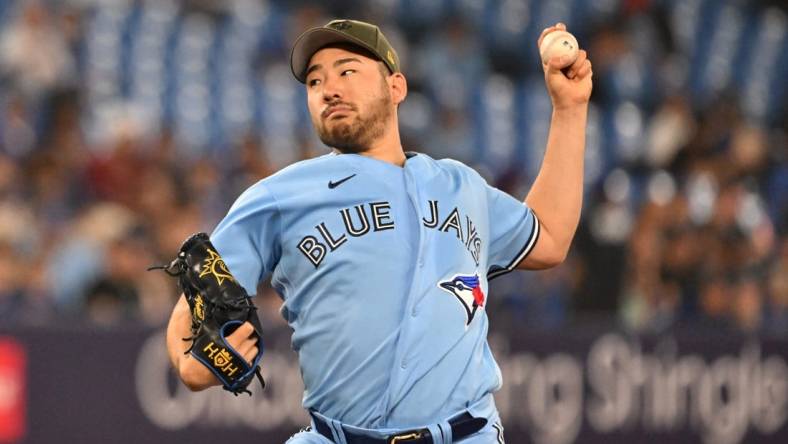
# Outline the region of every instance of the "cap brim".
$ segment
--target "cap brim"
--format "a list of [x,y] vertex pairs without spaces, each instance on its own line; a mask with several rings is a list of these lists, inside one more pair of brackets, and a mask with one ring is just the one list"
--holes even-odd
[[338,43],[350,43],[356,45],[369,51],[375,54],[375,49],[362,41],[346,34],[327,28],[314,28],[305,32],[297,39],[292,48],[290,60],[291,70],[296,79],[302,83],[306,83],[306,72],[309,61],[316,51],[328,45]]

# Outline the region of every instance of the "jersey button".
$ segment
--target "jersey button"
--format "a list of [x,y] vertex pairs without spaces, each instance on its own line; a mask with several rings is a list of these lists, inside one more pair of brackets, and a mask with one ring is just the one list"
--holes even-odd
[[411,313],[412,317],[417,317],[418,312],[416,308],[414,308]]
[[424,262],[423,259],[419,259],[418,261],[418,265],[420,268],[424,266]]
[[407,364],[405,360],[403,359],[401,362],[401,367],[402,369],[406,369],[407,368]]

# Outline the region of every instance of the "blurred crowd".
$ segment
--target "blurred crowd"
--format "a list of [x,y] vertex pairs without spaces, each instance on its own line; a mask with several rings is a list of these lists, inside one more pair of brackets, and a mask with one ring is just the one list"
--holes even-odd
[[[400,112],[405,149],[462,160],[478,169],[493,184],[521,199],[539,169],[550,112],[534,45],[541,29],[559,20],[566,22],[593,59],[595,87],[589,118],[586,194],[582,220],[572,252],[564,265],[548,272],[510,274],[491,283],[493,322],[526,322],[537,328],[559,328],[577,319],[602,317],[638,331],[658,332],[677,326],[788,336],[788,147],[785,79],[788,75],[788,18],[777,2],[616,0],[531,2],[506,0],[285,2],[259,0],[213,1],[18,1],[0,5],[0,322],[38,325],[65,318],[101,327],[165,323],[177,295],[173,281],[161,272],[147,272],[146,267],[167,262],[190,233],[211,230],[243,189],[292,162],[327,152],[312,133],[301,87],[289,74],[287,60],[290,43],[301,30],[346,15],[379,23],[402,56],[411,91]],[[279,301],[266,284],[260,288],[263,322],[277,322]],[[701,26],[710,38],[697,40]]]

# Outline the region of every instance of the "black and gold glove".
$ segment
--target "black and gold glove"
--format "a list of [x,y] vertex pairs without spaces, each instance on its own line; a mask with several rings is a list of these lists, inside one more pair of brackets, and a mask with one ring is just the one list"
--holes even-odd
[[[150,269],[162,269],[170,275],[176,277],[190,308],[192,319],[192,336],[183,340],[193,342],[187,352],[204,365],[219,379],[225,389],[237,395],[244,392],[251,394],[247,388],[256,375],[264,388],[265,383],[260,373],[259,362],[263,354],[262,329],[254,306],[245,290],[233,276],[205,233],[198,233],[188,238],[181,247],[177,256],[168,266],[154,267]],[[250,364],[224,339],[246,321],[250,322],[255,331],[258,353]]]

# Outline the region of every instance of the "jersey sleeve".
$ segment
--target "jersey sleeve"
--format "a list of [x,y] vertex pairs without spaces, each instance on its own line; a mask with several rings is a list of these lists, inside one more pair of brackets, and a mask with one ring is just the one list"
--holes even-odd
[[278,262],[281,253],[280,240],[280,215],[276,200],[264,183],[259,182],[247,190],[238,198],[210,236],[212,242],[223,259],[229,270],[250,295],[256,294],[258,283],[264,279],[271,273]]
[[488,258],[488,280],[500,276],[513,270],[532,251],[539,237],[539,222],[532,210],[523,202],[500,190],[485,183],[488,205],[490,229],[490,238]]

